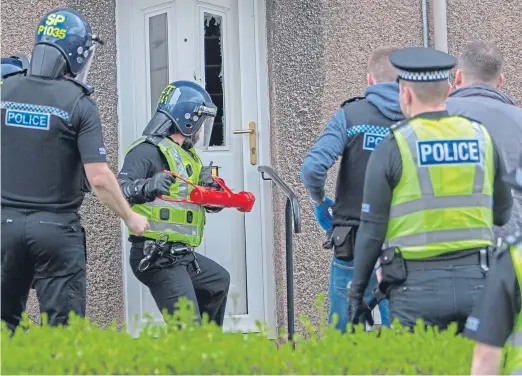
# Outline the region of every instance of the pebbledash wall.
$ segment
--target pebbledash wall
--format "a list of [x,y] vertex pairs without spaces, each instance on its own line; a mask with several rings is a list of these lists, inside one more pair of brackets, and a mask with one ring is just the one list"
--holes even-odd
[[[331,255],[320,247],[324,233],[315,221],[312,205],[299,178],[299,171],[306,152],[320,134],[328,118],[345,99],[362,93],[366,85],[366,61],[373,48],[387,43],[402,46],[423,46],[421,0],[354,1],[338,0],[265,0],[268,56],[272,166],[298,194],[302,207],[302,232],[294,240],[295,264],[295,294],[296,314],[304,313],[315,323],[319,317],[312,304],[318,294],[327,292]],[[71,7],[83,12],[95,30],[102,30],[106,45],[98,50],[89,78],[96,88],[95,97],[100,108],[110,167],[117,172],[118,138],[115,0],[2,0],[1,5],[1,55],[16,52],[30,53],[36,23],[48,10],[58,7]],[[107,324],[114,320],[121,324],[124,316],[120,222],[111,212],[92,197],[87,197],[81,212],[88,236],[88,295],[87,314],[98,323]],[[491,0],[447,0],[448,45],[450,53],[457,54],[466,42],[477,39],[489,39],[495,41],[505,54],[506,92],[518,102],[522,97],[522,88],[518,83],[516,60],[520,58],[517,46],[522,45],[522,35],[518,32],[522,0],[506,0],[501,3]],[[278,325],[285,324],[284,219],[284,199],[278,191],[274,189],[274,244]],[[442,0],[429,0],[429,44],[434,46],[432,14],[433,2]],[[336,171],[335,167],[328,176],[327,192],[333,196]],[[33,318],[37,318],[38,310],[32,293],[28,309]]]

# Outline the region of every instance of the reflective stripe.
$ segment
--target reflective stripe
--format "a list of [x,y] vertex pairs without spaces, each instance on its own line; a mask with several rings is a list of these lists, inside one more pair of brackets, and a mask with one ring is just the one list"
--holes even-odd
[[509,343],[513,346],[519,347],[522,346],[522,332],[516,331],[512,333],[511,334],[508,338]]
[[471,195],[447,196],[441,196],[423,197],[391,207],[390,212],[390,219],[392,219],[409,214],[425,210],[435,209],[475,207],[492,207],[493,203],[493,199],[492,196],[481,194],[473,194]]
[[471,240],[478,239],[491,241],[492,237],[492,230],[487,228],[471,228],[469,229],[457,229],[434,231],[420,233],[397,237],[388,241],[386,244],[387,247],[410,247],[419,246],[423,244]]
[[412,126],[408,126],[401,129],[400,130],[407,143],[411,153],[414,163],[417,168],[417,172],[419,185],[421,190],[422,196],[433,196],[434,194],[432,183],[428,168],[418,168],[419,164],[418,160],[417,147],[416,147],[418,139]]
[[177,234],[187,235],[194,236],[198,236],[200,228],[199,226],[182,225],[165,222],[155,222],[149,220],[150,227],[150,231],[159,232],[167,232],[165,233],[173,232]]
[[485,174],[485,169],[486,169],[485,165],[486,157],[485,159],[486,150],[486,146],[484,134],[483,134],[479,124],[475,122],[471,122],[471,125],[475,131],[475,136],[479,142],[479,149],[481,153],[481,160],[480,169],[478,166],[475,170],[474,185],[474,192],[482,192],[484,186]]
[[[185,167],[182,162],[182,159],[178,152],[178,151],[175,147],[171,145],[169,141],[164,138],[158,145],[161,147],[166,149],[170,153],[174,160],[176,164],[178,175],[188,180],[188,175],[186,171]],[[180,179],[178,179],[179,190],[178,197],[180,199],[188,199],[188,193],[189,189],[188,184]]]
[[196,211],[199,210],[200,206],[196,204],[189,203],[183,202],[175,202],[157,199],[152,202],[149,202],[145,204],[145,205],[153,207],[166,207],[174,209],[183,209]]

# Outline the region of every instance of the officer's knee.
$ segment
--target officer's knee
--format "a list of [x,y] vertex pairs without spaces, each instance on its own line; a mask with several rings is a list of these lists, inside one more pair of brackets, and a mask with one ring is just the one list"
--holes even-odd
[[230,283],[230,275],[228,271],[224,268],[223,267],[219,268],[221,269],[219,273],[220,291],[226,294],[228,294]]

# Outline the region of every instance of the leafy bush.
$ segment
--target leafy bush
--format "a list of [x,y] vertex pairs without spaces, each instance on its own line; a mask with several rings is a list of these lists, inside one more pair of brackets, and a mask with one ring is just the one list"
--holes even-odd
[[194,311],[189,301],[181,301],[176,315],[167,318],[167,325],[160,326],[148,325],[138,339],[134,339],[125,331],[119,331],[115,325],[105,330],[88,320],[72,316],[68,327],[50,327],[44,322],[42,326],[34,324],[25,316],[21,326],[12,338],[3,323],[2,330],[1,356],[2,374],[152,374],[156,375],[173,374],[469,374],[473,343],[464,337],[454,335],[456,327],[444,332],[425,328],[420,321],[413,334],[395,322],[391,329],[384,329],[380,332],[364,332],[361,326],[353,333],[343,335],[332,327],[324,325],[314,328],[305,318],[301,319],[308,332],[305,336],[296,337],[295,350],[290,342],[284,341],[285,333],[276,341],[268,340],[265,328],[259,327],[260,333],[223,332],[213,323],[204,322],[201,326],[192,324]]

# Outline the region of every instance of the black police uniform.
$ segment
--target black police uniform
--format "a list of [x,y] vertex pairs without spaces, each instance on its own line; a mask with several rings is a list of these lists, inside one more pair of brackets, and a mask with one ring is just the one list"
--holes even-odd
[[6,78],[2,84],[1,137],[2,198],[1,277],[2,286],[1,301],[1,316],[11,328],[17,326],[25,307],[33,278],[41,313],[47,313],[50,324],[65,324],[70,310],[80,315],[85,315],[85,277],[86,257],[85,236],[78,212],[88,187],[83,167],[85,163],[106,162],[106,153],[102,134],[100,117],[96,104],[90,97],[93,89],[70,79],[61,78],[51,80],[38,77],[18,75]]
[[[459,325],[459,330],[463,330],[464,324],[474,305],[480,298],[485,279],[485,275],[480,265],[477,250],[438,256],[415,263],[406,261],[408,276],[405,282],[400,285],[391,287],[388,293],[391,319],[398,318],[403,325],[414,326],[418,318],[423,318],[425,323],[443,328],[455,320]],[[352,302],[361,301],[356,298],[366,287],[375,263],[379,257],[386,235],[393,190],[398,184],[402,173],[402,160],[394,135],[390,134],[380,143],[378,148],[373,152],[368,165],[364,189],[363,204],[369,210],[363,210],[361,216],[362,221],[355,247],[354,276],[349,294]],[[502,179],[505,168],[494,146],[494,165],[495,175],[493,197],[494,225],[503,226],[510,219],[512,202],[510,188]],[[437,56],[421,53],[411,57],[403,64],[410,65],[418,71],[429,71],[447,69],[449,75],[450,63],[442,59],[438,68]],[[451,116],[445,111],[420,114],[416,117],[436,120]],[[350,307],[352,319],[357,319],[353,315],[361,308],[356,303]],[[425,80],[430,81],[431,73]],[[421,69],[428,65],[430,69]]]
[[464,335],[473,340],[495,347],[502,348],[505,344],[514,327],[515,320],[519,314],[521,309],[521,297],[520,290],[509,249],[500,252],[496,255],[492,269],[487,279],[485,289],[481,290],[481,298],[477,303],[467,321]]
[[335,202],[333,209],[333,217],[330,244],[325,244],[326,248],[333,247],[336,258],[346,261],[352,261],[356,234],[360,223],[360,209],[362,201],[365,171],[370,156],[375,144],[368,147],[366,139],[368,134],[373,134],[377,138],[382,139],[389,128],[395,122],[382,114],[377,107],[363,97],[355,97],[343,103],[342,107],[346,121],[346,131],[349,136],[347,143],[343,151],[336,183]]
[[[230,275],[225,269],[214,261],[198,253],[197,260],[201,271],[197,274],[193,263],[194,257],[191,253],[181,256],[174,265],[167,254],[157,259],[143,272],[138,269],[140,262],[144,257],[145,238],[131,235],[128,240],[132,243],[130,254],[130,266],[137,279],[148,287],[160,311],[166,310],[170,314],[174,314],[176,301],[181,297],[185,297],[193,302],[198,316],[207,313],[210,320],[221,326],[223,324],[230,281]],[[162,171],[169,170],[169,165],[159,149],[152,143],[147,141],[138,145],[127,154],[118,177],[119,184],[125,189],[125,184],[149,178]],[[146,198],[134,193],[130,205],[146,203]],[[218,210],[207,209],[207,211],[213,212]]]

